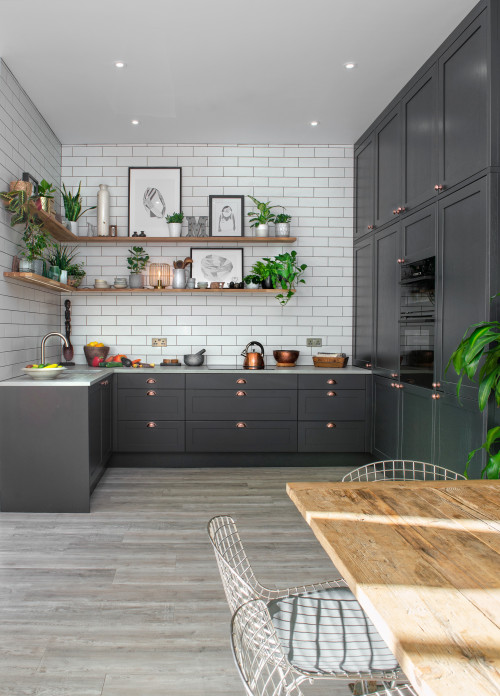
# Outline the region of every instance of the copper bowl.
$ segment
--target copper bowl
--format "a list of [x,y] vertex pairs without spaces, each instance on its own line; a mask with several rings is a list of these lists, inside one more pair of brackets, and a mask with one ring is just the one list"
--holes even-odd
[[275,358],[277,366],[284,367],[294,367],[297,360],[301,352],[297,350],[273,350],[273,357]]

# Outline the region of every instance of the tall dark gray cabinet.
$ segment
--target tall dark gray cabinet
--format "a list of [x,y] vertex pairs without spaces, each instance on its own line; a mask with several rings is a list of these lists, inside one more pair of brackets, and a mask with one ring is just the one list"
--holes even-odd
[[[500,163],[500,4],[495,0],[483,0],[476,7],[355,143],[354,311],[353,364],[373,369],[373,454],[382,459],[397,457],[429,461],[462,473],[469,450],[482,444],[487,426],[486,415],[478,412],[476,385],[464,380],[459,403],[456,394],[457,376],[447,368],[449,358],[470,324],[498,316],[497,301],[490,298],[500,291],[499,266],[498,202]],[[403,371],[403,324],[408,321],[404,313],[404,283],[412,283],[401,274],[421,260],[432,260],[435,285],[428,293],[434,308],[427,330],[433,341],[433,362],[428,384],[420,384]],[[415,332],[416,347],[423,331],[420,324]],[[470,473],[479,475],[479,459]],[[413,353],[421,359],[425,351],[416,349]]]

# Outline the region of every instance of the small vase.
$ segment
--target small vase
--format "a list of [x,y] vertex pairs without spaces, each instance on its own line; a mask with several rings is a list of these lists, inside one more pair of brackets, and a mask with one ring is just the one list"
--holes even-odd
[[60,271],[60,275],[59,282],[60,282],[64,284],[67,284],[68,278],[67,270],[62,270]]
[[44,267],[44,263],[43,259],[36,259],[32,260],[33,272],[38,275],[43,276]]
[[260,237],[267,237],[268,235],[269,229],[269,225],[267,224],[260,224],[256,227],[256,231],[255,236]]
[[131,273],[129,277],[129,287],[132,289],[139,289],[144,287],[144,278],[142,274],[140,273]]
[[168,225],[171,238],[172,237],[181,237],[182,223],[170,223]]
[[173,289],[185,289],[186,285],[186,276],[185,269],[174,269],[173,274],[173,281],[172,285]]
[[33,266],[33,261],[24,258],[20,258],[19,261],[19,271],[22,272],[32,272],[34,271]]
[[288,223],[279,223],[275,224],[275,235],[278,237],[289,237],[290,235],[290,224]]
[[97,232],[98,236],[109,236],[109,220],[110,198],[108,187],[106,184],[100,184],[98,193],[97,194]]
[[50,266],[48,277],[54,280],[59,281],[61,272],[59,267],[57,266]]
[[78,221],[70,221],[66,220],[66,227],[70,232],[76,236],[78,235]]

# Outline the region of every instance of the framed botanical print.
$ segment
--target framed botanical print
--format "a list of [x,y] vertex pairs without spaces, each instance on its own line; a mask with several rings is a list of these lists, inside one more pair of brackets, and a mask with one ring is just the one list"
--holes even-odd
[[181,193],[182,171],[180,167],[129,167],[129,237],[135,232],[139,234],[142,230],[147,237],[166,237],[168,232],[165,216],[181,212]]
[[214,237],[219,236],[243,236],[244,230],[244,195],[209,195],[209,235]]
[[191,248],[190,255],[193,260],[191,271],[192,277],[199,281],[205,281],[209,283],[216,282],[223,282],[226,287],[232,282],[241,282],[243,279],[243,248]]

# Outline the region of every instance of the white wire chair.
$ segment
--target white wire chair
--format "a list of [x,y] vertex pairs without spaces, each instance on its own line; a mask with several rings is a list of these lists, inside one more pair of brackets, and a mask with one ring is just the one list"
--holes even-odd
[[377,680],[390,684],[407,680],[393,655],[342,579],[303,586],[278,589],[267,588],[258,581],[252,569],[234,521],[229,515],[213,517],[208,524],[208,532],[213,547],[227,600],[233,615],[243,605],[252,600],[263,600],[273,616],[274,626],[282,646],[299,683],[306,679],[326,678],[362,681]]
[[[231,623],[231,643],[234,660],[248,696],[303,696],[301,684],[283,651],[266,604],[260,600],[255,600],[242,605],[233,616]],[[385,687],[370,696],[418,696],[412,687],[406,684],[390,688]]]
[[355,469],[347,474],[342,479],[343,482],[354,481],[376,481],[385,480],[398,481],[431,480],[465,480],[465,476],[445,468],[424,462],[408,460],[402,460],[397,459],[373,462]]

